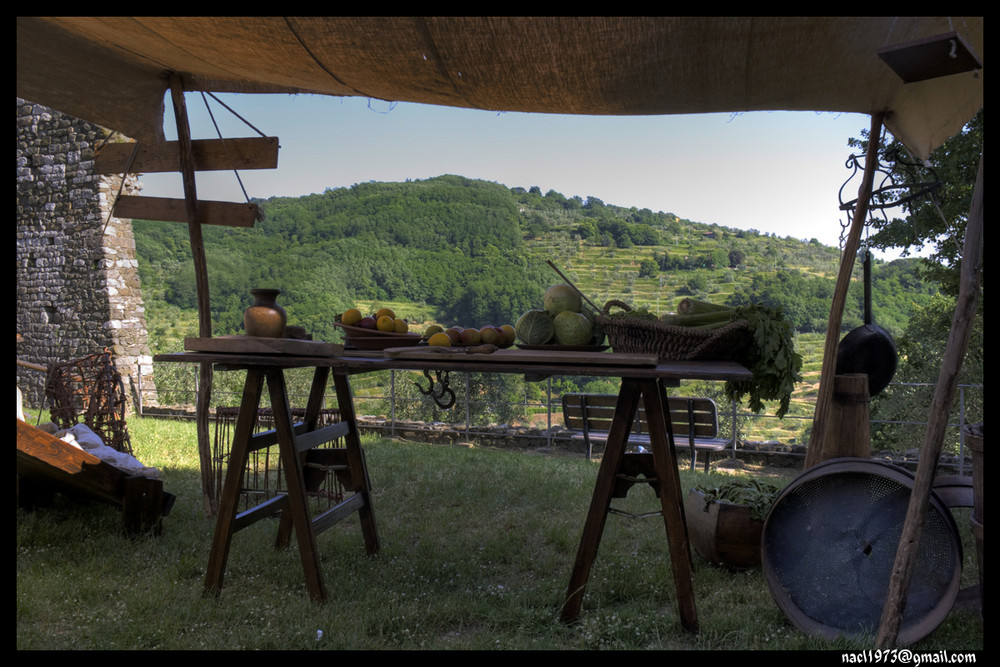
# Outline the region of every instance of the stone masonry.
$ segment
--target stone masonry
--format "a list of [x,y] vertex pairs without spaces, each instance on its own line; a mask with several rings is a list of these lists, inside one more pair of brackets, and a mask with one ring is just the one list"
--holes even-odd
[[[17,360],[47,367],[110,349],[124,381],[132,412],[140,399],[144,405],[155,404],[155,387],[131,221],[108,216],[123,177],[93,174],[95,153],[111,133],[101,127],[17,98],[17,312]],[[39,407],[42,403],[46,373],[17,365],[17,382],[26,406]],[[133,175],[128,176],[122,194],[136,194],[141,187]]]

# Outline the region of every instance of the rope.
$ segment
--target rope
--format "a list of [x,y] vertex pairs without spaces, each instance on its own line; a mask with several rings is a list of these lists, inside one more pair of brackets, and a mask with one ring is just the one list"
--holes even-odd
[[[121,196],[127,177],[130,172],[138,151],[139,142],[135,142],[132,151],[125,169],[122,175],[115,201]],[[109,208],[107,217],[101,231],[100,237],[98,239],[98,248],[100,248],[100,239],[104,236],[107,227],[113,215],[113,206]]]
[[[205,96],[205,93],[202,93],[202,98],[214,127],[226,153],[227,157],[231,164],[234,162],[225,139],[222,135],[211,109]],[[235,167],[234,170],[233,168],[234,173],[246,200],[249,204],[249,198],[238,171]],[[227,105],[223,105],[232,112]],[[238,116],[234,111],[234,115]],[[219,100],[213,96],[214,99]],[[219,103],[222,104],[221,100]]]

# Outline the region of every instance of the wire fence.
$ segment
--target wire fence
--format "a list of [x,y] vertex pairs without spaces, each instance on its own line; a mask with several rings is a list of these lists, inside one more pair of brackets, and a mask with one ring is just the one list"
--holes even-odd
[[[562,417],[562,394],[572,392],[617,393],[616,379],[553,376],[541,381],[529,382],[512,375],[453,372],[441,379],[416,371],[389,370],[351,376],[356,412],[367,429],[380,431],[389,438],[424,430],[446,430],[468,442],[499,437],[545,443],[548,447],[567,436]],[[678,395],[710,396],[719,405],[719,434],[731,441],[731,457],[739,451],[780,451],[789,456],[804,456],[812,424],[812,402],[795,405],[781,420],[772,414],[749,412],[725,398],[722,382],[682,382]],[[927,411],[914,406],[930,406],[934,383],[891,383],[881,395],[892,397],[892,409],[878,396],[871,403],[872,450],[896,451],[899,456],[916,459],[924,438]],[[199,373],[197,364],[161,363],[153,365],[158,409],[149,412],[161,414],[162,408],[173,408],[172,413],[191,416],[198,392]],[[967,467],[964,426],[982,421],[983,385],[959,385],[942,452],[953,459],[961,475]],[[245,374],[241,371],[215,372],[210,403],[217,408],[239,406]],[[286,374],[292,406],[305,405],[312,377],[312,369],[290,369]],[[330,385],[323,407],[337,408],[336,397]],[[912,406],[907,413],[900,415],[899,404]],[[443,408],[440,403],[453,401],[452,405]]]

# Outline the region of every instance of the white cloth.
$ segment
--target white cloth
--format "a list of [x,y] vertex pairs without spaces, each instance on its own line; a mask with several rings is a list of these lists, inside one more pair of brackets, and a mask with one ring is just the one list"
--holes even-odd
[[22,393],[18,386],[17,391],[17,419],[21,421],[26,421],[25,416],[23,410],[23,402]]
[[95,456],[105,462],[119,469],[134,475],[155,479],[159,478],[159,470],[144,465],[130,454],[118,451],[106,445],[98,434],[84,424],[77,424],[70,428],[59,431],[54,436]]

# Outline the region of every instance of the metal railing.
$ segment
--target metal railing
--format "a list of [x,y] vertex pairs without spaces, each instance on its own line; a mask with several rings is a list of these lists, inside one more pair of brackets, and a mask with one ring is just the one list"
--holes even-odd
[[[381,416],[385,426],[368,426],[380,429],[391,438],[402,430],[414,431],[413,422],[397,420],[398,408],[409,403],[427,401],[422,397],[413,397],[400,390],[399,375],[413,372],[390,370],[356,377],[353,382],[356,411],[359,416]],[[534,419],[503,426],[518,427],[525,431],[521,436],[517,430],[509,430],[507,437],[514,438],[522,437],[539,438],[539,433],[524,430],[532,427],[543,433],[550,448],[561,427],[561,395],[553,390],[553,377],[548,377],[542,400],[531,400],[525,392],[523,400],[515,403],[522,415],[533,415]],[[461,398],[449,411],[442,411],[447,418],[435,423],[446,423],[468,441],[488,436],[496,436],[498,424],[476,423],[474,405],[477,401],[469,390],[470,374],[464,373],[464,391],[459,392]],[[720,409],[720,418],[728,422],[731,444],[730,455],[736,457],[737,442],[772,443],[795,445],[795,441],[782,443],[778,438],[769,438],[758,429],[745,426],[764,419],[778,420],[774,415],[749,412],[732,403],[727,411]],[[198,392],[199,373],[197,364],[169,363],[172,389],[161,388],[158,381],[159,406],[193,406]],[[964,427],[967,423],[968,392],[983,392],[983,385],[959,385],[955,411],[957,418],[947,425],[958,433],[958,474],[964,474],[965,460]],[[216,406],[239,406],[242,387],[242,380],[231,380],[224,383],[215,382],[212,392],[212,404]],[[874,428],[880,425],[914,427],[926,426],[927,421],[891,420],[872,418],[870,423]],[[289,392],[293,405],[306,400],[309,384],[303,380],[301,390],[297,391],[295,382],[290,381]],[[779,422],[784,423],[797,421],[812,422],[812,416],[786,414]],[[892,383],[888,387],[932,388],[934,383]],[[375,405],[388,410],[374,410],[375,415],[366,414],[365,405]],[[336,399],[332,392],[327,395],[327,405],[336,406]],[[915,446],[917,450],[922,443],[922,434]],[[389,378],[378,381],[378,377],[386,374]],[[795,456],[797,452],[787,451],[789,455]],[[153,364],[158,369],[165,364]],[[544,426],[534,424],[544,420]],[[137,393],[142,396],[141,385]]]

